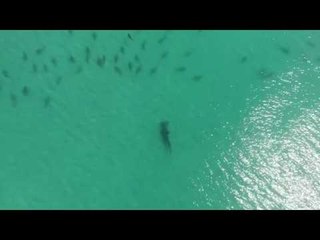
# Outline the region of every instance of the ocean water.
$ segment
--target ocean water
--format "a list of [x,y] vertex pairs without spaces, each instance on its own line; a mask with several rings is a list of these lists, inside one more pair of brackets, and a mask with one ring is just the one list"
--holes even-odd
[[[65,31],[0,31],[0,209],[320,209],[320,31],[314,31],[120,31]],[[163,121],[169,122],[167,127],[160,128]]]

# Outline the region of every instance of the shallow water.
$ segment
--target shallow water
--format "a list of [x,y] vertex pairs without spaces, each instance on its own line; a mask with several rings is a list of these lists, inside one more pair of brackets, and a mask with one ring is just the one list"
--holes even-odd
[[[319,31],[129,31],[0,31],[0,146],[1,152],[0,169],[0,209],[318,209],[320,205],[320,127],[319,97],[320,71]],[[161,135],[160,126],[161,121],[168,121],[168,139],[172,150],[167,152],[165,140]]]

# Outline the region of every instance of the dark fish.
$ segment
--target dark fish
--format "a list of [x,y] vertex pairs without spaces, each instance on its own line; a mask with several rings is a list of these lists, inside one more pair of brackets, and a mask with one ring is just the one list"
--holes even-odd
[[157,43],[162,44],[166,38],[166,36],[164,36],[157,41],[159,42]]
[[150,69],[150,75],[152,75],[156,73],[157,71],[157,67],[154,67]]
[[136,54],[135,53],[134,59],[138,64],[140,61],[140,59],[138,55]]
[[133,41],[133,39],[131,35],[130,34],[129,32],[128,34],[128,38]]
[[51,63],[55,66],[57,66],[57,62],[56,58],[52,57],[51,59]]
[[48,96],[44,98],[44,107],[46,107],[50,106],[51,102],[51,98],[52,97]]
[[136,75],[140,73],[142,71],[142,67],[140,64],[136,69],[135,73]]
[[85,57],[86,63],[89,63],[91,55],[91,52],[89,47],[86,47],[85,52]]
[[290,54],[290,49],[287,47],[279,46],[279,49],[282,53],[287,55]]
[[117,54],[115,55],[114,56],[114,63],[116,64],[117,63],[119,58]]
[[128,66],[130,73],[132,70],[133,66],[131,62],[128,62]]
[[11,105],[14,107],[18,106],[17,105],[17,96],[15,94],[11,93],[10,95]]
[[243,63],[247,62],[248,59],[247,56],[243,56],[240,60],[241,63]]
[[94,32],[91,34],[92,39],[95,41],[97,38],[97,34],[98,33]]
[[168,55],[168,51],[166,51],[162,53],[160,58],[163,59],[167,57]]
[[26,52],[23,52],[23,56],[22,57],[23,61],[27,61],[28,60],[28,56]]
[[9,74],[7,70],[2,70],[2,74],[5,78],[9,78]]
[[46,47],[44,46],[42,47],[41,47],[35,50],[36,54],[39,55],[40,55],[45,51]]
[[120,48],[121,55],[122,53],[124,56],[125,53],[125,49],[123,46],[121,47]]
[[55,80],[56,85],[59,85],[61,83],[62,79],[61,75],[60,77],[59,75]]
[[34,73],[38,73],[37,72],[38,69],[36,64],[33,64],[32,68]]
[[122,74],[122,73],[121,69],[117,66],[115,66],[114,69],[117,74],[121,76]]
[[82,72],[83,70],[82,66],[78,66],[75,72],[77,74]]
[[71,35],[73,35],[73,30],[68,30],[68,33]]
[[184,57],[190,57],[192,53],[192,51],[187,51],[184,53]]
[[262,79],[266,79],[271,77],[275,74],[274,73],[265,69],[262,69],[258,71],[258,76]]
[[146,49],[146,43],[148,42],[144,41],[141,43],[141,49],[144,50]]
[[97,58],[97,65],[102,68],[105,64],[106,60],[105,55],[101,55],[103,56]]
[[269,78],[273,76],[275,74],[271,72],[268,73],[264,73],[260,76],[264,79]]
[[48,72],[48,68],[46,64],[44,64],[43,67],[44,72],[48,73],[46,72]]
[[171,145],[170,139],[169,137],[170,133],[169,128],[169,122],[167,121],[161,121],[160,124],[160,134],[162,142],[165,147],[167,151],[171,153],[172,148]]
[[194,81],[199,81],[204,77],[201,75],[194,75],[192,79]]
[[28,86],[24,86],[22,89],[22,92],[23,96],[29,96],[30,92],[29,87]]
[[316,47],[315,43],[310,41],[307,41],[306,43],[308,46],[313,48]]
[[174,70],[177,72],[185,72],[186,71],[186,67],[180,66],[182,67],[178,67]]
[[71,63],[75,63],[76,62],[75,58],[71,55],[69,57],[69,62]]

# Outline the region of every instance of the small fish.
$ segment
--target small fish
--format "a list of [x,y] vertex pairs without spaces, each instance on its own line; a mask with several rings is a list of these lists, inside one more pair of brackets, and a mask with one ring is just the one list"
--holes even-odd
[[131,35],[130,34],[129,32],[128,35],[127,35],[129,39],[133,41],[133,39]]
[[122,53],[124,56],[125,53],[125,49],[123,46],[121,47],[120,48],[121,55]]
[[91,34],[92,39],[95,41],[97,38],[97,34],[98,33],[94,32]]
[[138,64],[140,61],[140,59],[138,55],[136,54],[135,53],[134,59]]
[[56,58],[52,57],[51,59],[51,63],[56,67],[57,66],[57,62]]
[[14,107],[18,106],[17,105],[17,96],[15,94],[11,93],[10,95],[11,105]]
[[73,30],[68,30],[69,35],[73,35]]
[[75,63],[76,62],[75,58],[71,55],[69,57],[69,62],[71,63]]
[[121,69],[117,66],[115,66],[114,69],[117,74],[121,76],[122,74],[122,73]]
[[164,36],[157,41],[159,42],[157,43],[162,44],[166,38],[166,36]]
[[169,126],[169,122],[167,121],[161,121],[160,124],[160,134],[162,142],[168,152],[171,153],[172,149],[169,134],[170,136]]
[[60,77],[59,75],[55,80],[56,85],[59,85],[61,83],[62,79],[61,75]]
[[247,56],[243,56],[240,60],[241,63],[243,63],[247,62],[248,59]]
[[148,42],[144,41],[141,43],[141,49],[144,50],[146,49],[146,43]]
[[258,72],[259,77],[262,79],[266,79],[271,77],[275,74],[274,73],[265,69],[260,69]]
[[290,49],[287,47],[280,46],[278,47],[279,49],[282,53],[287,55],[290,54]]
[[48,73],[46,72],[48,72],[48,68],[46,64],[44,64],[43,67],[44,72]]
[[157,67],[154,67],[150,69],[150,75],[152,75],[156,73],[157,71]]
[[9,74],[7,70],[2,70],[2,74],[5,78],[9,78]]
[[78,66],[75,72],[77,74],[81,73],[83,70],[82,66]]
[[128,66],[130,73],[132,70],[133,66],[131,62],[128,62]]
[[23,52],[23,56],[22,57],[23,61],[27,61],[28,60],[28,56],[26,52]]
[[51,102],[51,98],[52,97],[48,96],[44,98],[44,107],[46,107],[50,106]]
[[178,67],[174,70],[177,72],[185,72],[186,71],[186,67],[180,66],[182,67]]
[[119,58],[117,54],[115,55],[114,56],[114,63],[116,64],[117,63]]
[[86,63],[89,63],[91,55],[91,52],[89,47],[86,47],[85,50],[85,57]]
[[38,69],[36,64],[33,64],[32,67],[33,72],[36,73],[37,73],[37,71]]
[[44,46],[42,47],[41,47],[35,50],[35,53],[38,55],[40,55],[45,51],[46,47]]
[[192,51],[186,51],[183,56],[186,57],[190,57],[192,55]]
[[168,51],[166,51],[162,53],[160,58],[163,59],[167,57],[168,55]]
[[140,73],[142,71],[142,67],[140,64],[136,69],[135,73],[136,75]]
[[102,56],[97,58],[97,65],[102,68],[105,64],[106,59],[105,56],[105,55]]
[[204,77],[201,75],[194,75],[192,78],[193,81],[199,81]]
[[315,48],[316,46],[314,42],[308,41],[305,43],[310,47]]
[[23,96],[29,96],[30,92],[29,87],[28,86],[24,86],[22,89],[22,92]]

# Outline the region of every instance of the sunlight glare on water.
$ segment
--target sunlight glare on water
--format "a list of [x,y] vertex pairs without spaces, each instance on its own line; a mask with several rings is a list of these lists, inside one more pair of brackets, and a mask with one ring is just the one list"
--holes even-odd
[[[318,180],[320,176],[320,111],[320,105],[318,101],[317,92],[319,88],[319,82],[312,82],[319,77],[319,68],[307,61],[308,67],[293,67],[288,71],[277,76],[259,91],[263,92],[264,98],[253,103],[253,99],[249,101],[252,107],[244,119],[235,140],[227,151],[222,154],[220,167],[232,163],[234,174],[230,175],[222,169],[224,182],[231,192],[239,205],[245,209],[318,209],[320,205],[320,184]],[[207,206],[213,201],[204,189]],[[212,172],[207,163],[207,176],[213,176]],[[209,188],[218,186],[218,184],[212,184]],[[235,208],[231,204],[228,209]]]

